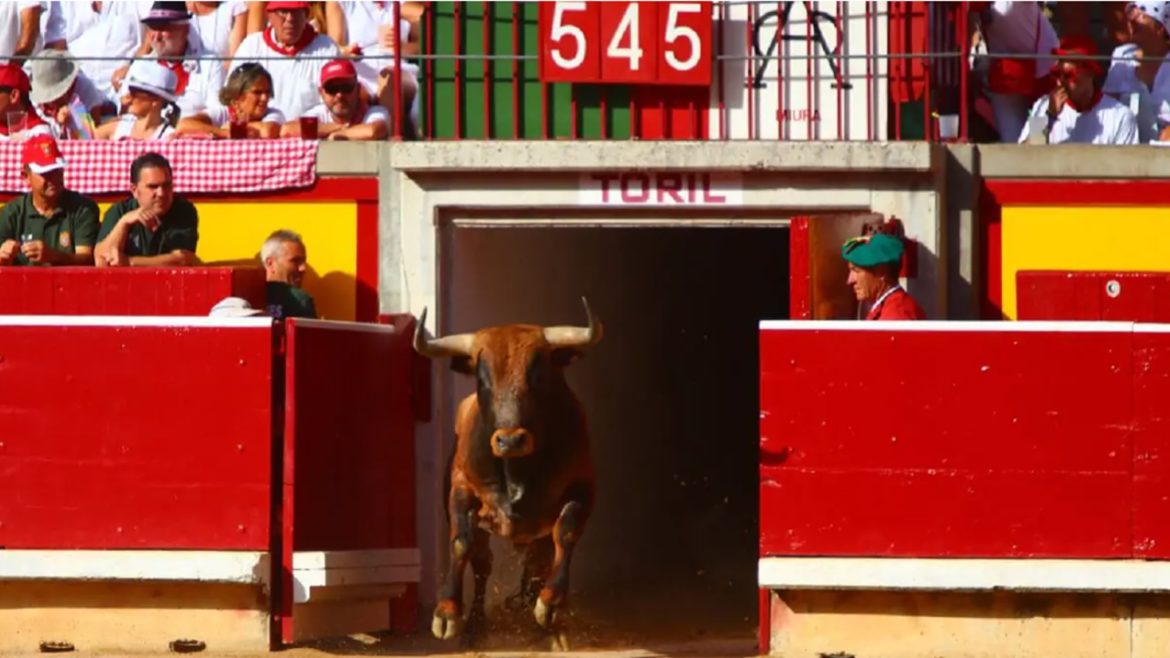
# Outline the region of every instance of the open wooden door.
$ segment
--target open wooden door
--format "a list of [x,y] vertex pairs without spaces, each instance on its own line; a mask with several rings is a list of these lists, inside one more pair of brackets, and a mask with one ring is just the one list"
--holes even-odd
[[803,216],[793,218],[790,227],[790,319],[856,319],[858,312],[858,304],[852,291],[847,285],[848,267],[841,255],[842,244],[850,238],[862,235],[867,225],[881,224],[884,220],[882,215],[875,213],[847,213],[830,215]]
[[278,644],[381,630],[414,631],[417,585],[421,575],[415,517],[414,404],[412,400],[415,371],[411,342],[413,318],[405,317],[391,325],[292,319],[285,322],[286,338],[280,554]]

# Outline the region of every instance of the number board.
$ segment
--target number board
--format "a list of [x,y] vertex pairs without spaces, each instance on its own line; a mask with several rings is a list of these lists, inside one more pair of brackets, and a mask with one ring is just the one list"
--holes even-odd
[[656,84],[708,86],[711,82],[712,2],[612,2],[558,1],[540,3],[539,20],[540,42],[540,79],[545,82]]

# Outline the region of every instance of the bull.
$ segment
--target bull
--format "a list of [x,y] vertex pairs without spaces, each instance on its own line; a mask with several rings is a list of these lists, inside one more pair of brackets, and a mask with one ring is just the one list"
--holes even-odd
[[[492,568],[491,533],[510,541],[525,556],[520,591],[508,600],[509,607],[531,608],[537,625],[553,634],[554,647],[567,648],[558,619],[566,604],[571,558],[585,528],[594,503],[595,478],[584,409],[565,381],[563,369],[578,359],[602,338],[602,327],[582,297],[588,323],[585,327],[513,324],[426,340],[422,332],[426,317],[425,307],[414,332],[414,349],[428,358],[449,357],[452,370],[475,377],[477,390],[459,403],[455,419],[455,447],[446,474],[447,515],[450,532],[450,562],[432,617],[432,632],[440,640],[479,631],[485,619],[485,590]],[[474,592],[471,609],[464,620],[463,574],[469,563],[473,571]]]

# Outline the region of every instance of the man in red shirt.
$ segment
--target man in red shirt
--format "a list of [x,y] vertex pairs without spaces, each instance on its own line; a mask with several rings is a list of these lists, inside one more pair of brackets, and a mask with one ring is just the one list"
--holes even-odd
[[849,267],[849,276],[847,282],[853,289],[858,300],[872,304],[865,320],[921,320],[926,318],[920,306],[899,284],[898,274],[903,252],[903,243],[899,238],[883,233],[877,233],[865,237],[852,239],[843,246],[842,254]]
[[0,65],[0,135],[12,138],[24,137],[28,138],[36,134],[49,134],[48,128],[40,118],[29,102],[30,80],[22,69],[14,64]]

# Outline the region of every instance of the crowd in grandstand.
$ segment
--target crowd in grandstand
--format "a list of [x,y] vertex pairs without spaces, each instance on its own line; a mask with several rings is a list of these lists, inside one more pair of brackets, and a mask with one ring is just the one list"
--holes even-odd
[[[982,116],[1003,142],[1052,143],[1131,144],[1170,140],[1170,68],[1164,64],[1170,51],[1170,2],[1156,1],[1121,3],[1057,3],[1058,31],[1042,3],[1003,0],[970,4],[976,15],[975,45],[977,76],[988,104]],[[1096,8],[1103,9],[1104,39],[1095,38],[1089,29],[1088,12]],[[1110,56],[1104,57],[1098,43],[1113,49]]]
[[402,59],[416,52],[421,3],[360,1],[322,2],[165,2],[84,2],[13,0],[0,3],[0,87],[0,134],[14,140],[42,134],[61,139],[275,138],[291,136],[335,140],[383,140],[391,134],[396,111],[401,114],[399,131],[411,136],[417,114],[417,67]]

